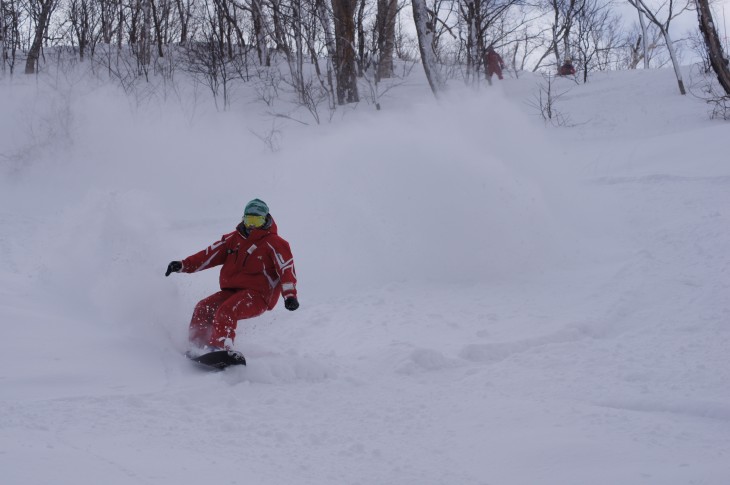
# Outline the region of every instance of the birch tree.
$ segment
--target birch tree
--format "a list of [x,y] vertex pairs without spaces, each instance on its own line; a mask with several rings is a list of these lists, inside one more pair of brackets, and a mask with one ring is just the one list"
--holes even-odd
[[[685,95],[686,92],[682,76],[673,41],[669,31],[671,21],[679,15],[688,9],[690,0],[668,0],[666,3],[652,9],[647,3],[648,0],[626,0],[641,13],[645,15],[648,20],[658,28],[663,37],[670,56],[677,80],[679,90],[681,95]],[[663,12],[666,18],[662,21],[659,17]]]
[[662,36],[658,29],[652,24],[642,27],[635,24],[628,31],[623,33],[626,52],[624,58],[620,59],[617,68],[620,69],[637,69],[639,65],[643,62],[644,68],[648,69],[652,60],[656,55],[662,42]]
[[429,19],[429,13],[426,7],[426,0],[412,0],[413,15],[422,63],[428,83],[434,95],[438,98],[440,92],[443,88],[443,84],[436,56],[433,49],[434,42],[435,16]]

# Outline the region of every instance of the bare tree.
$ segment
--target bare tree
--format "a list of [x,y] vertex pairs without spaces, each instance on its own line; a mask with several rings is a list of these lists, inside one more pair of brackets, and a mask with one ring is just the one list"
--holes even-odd
[[151,29],[152,17],[151,6],[152,0],[141,0],[141,10],[143,17],[142,28],[140,33],[139,42],[138,61],[145,73],[147,68],[150,64],[151,58]]
[[57,4],[57,0],[33,0],[29,2],[29,6],[31,17],[35,24],[33,39],[32,43],[28,52],[25,69],[25,74],[34,74],[36,73],[45,34],[51,19],[51,15]]
[[730,95],[730,69],[728,66],[728,59],[723,51],[721,43],[714,24],[708,0],[695,0],[699,23],[700,30],[704,38],[710,63],[717,77],[720,84],[728,95]]
[[[193,19],[197,24],[198,32],[195,39],[189,40],[185,46],[186,60],[185,69],[192,74],[196,80],[210,89],[217,108],[228,109],[236,80],[248,80],[248,56],[241,26],[240,7],[229,0],[205,0],[205,5],[196,12],[200,15]],[[222,107],[219,103],[219,97],[222,101]]]
[[619,50],[621,40],[619,34],[620,17],[610,10],[609,5],[601,0],[586,0],[575,18],[575,51],[578,63],[583,74],[583,82],[587,82],[589,72],[596,70],[604,70],[608,69],[612,53]]
[[357,55],[356,57],[358,69],[358,76],[362,77],[372,60],[372,54],[378,50],[374,46],[371,51],[367,51],[367,45],[365,24],[366,18],[370,18],[370,9],[366,13],[367,0],[356,0],[358,4],[355,19],[355,23],[357,42]]
[[377,60],[376,81],[378,82],[384,78],[390,78],[393,74],[393,57],[395,41],[395,27],[398,10],[398,0],[377,0],[377,12],[375,24],[375,43],[377,47]]
[[[123,0],[116,0],[116,15],[118,18],[116,29],[117,46],[118,52],[122,50],[122,47],[124,39],[124,33],[125,25],[127,18],[123,2]],[[130,41],[131,44],[131,38]]]
[[446,42],[441,42],[441,40],[446,34],[455,40],[459,37],[454,31],[458,21],[458,2],[451,0],[431,0],[430,4],[426,3],[426,8],[429,20],[432,24],[433,29],[432,42],[432,49],[437,61],[441,61],[443,47]]
[[552,16],[551,24],[551,37],[549,48],[538,61],[533,70],[539,69],[542,63],[550,54],[554,54],[556,67],[560,65],[564,59],[571,58],[571,34],[576,17],[584,7],[585,0],[547,0],[546,6],[548,11],[550,11]]
[[[624,42],[627,54],[625,58],[619,60],[618,69],[636,69],[640,63],[643,63],[645,70],[649,68],[652,58],[654,58],[662,39],[661,32],[652,24],[650,25],[638,26],[634,25],[629,31],[624,33]],[[639,16],[643,19],[643,14]]]
[[648,34],[645,19],[643,12],[639,9],[637,9],[641,31],[641,36],[640,36],[643,52],[644,68],[649,70],[649,63],[648,40]]
[[249,0],[252,17],[254,35],[256,42],[256,49],[260,65],[270,66],[270,61],[267,43],[267,30],[268,20],[264,9],[261,0]]
[[295,86],[301,103],[306,104],[307,100],[306,82],[304,78],[304,62],[303,39],[303,31],[302,8],[301,0],[292,0],[291,5],[291,29],[295,46],[294,55],[295,53],[293,67],[290,56],[290,67],[292,76],[295,80]]
[[70,0],[67,6],[67,18],[71,26],[71,32],[76,41],[79,51],[79,58],[82,62],[86,56],[87,49],[91,49],[92,53],[98,37],[97,29],[99,20],[99,11],[102,4],[103,3],[91,0]]
[[569,91],[565,90],[561,91],[556,91],[555,86],[555,75],[549,74],[542,74],[543,82],[539,86],[539,90],[527,104],[536,110],[546,124],[551,124],[554,126],[565,126],[570,123],[570,119],[559,110],[557,109],[558,101]]
[[324,43],[327,55],[326,63],[327,83],[329,94],[329,99],[330,109],[334,110],[335,106],[333,73],[334,69],[334,59],[336,55],[336,45],[330,21],[330,16],[324,0],[316,0],[316,16],[322,26],[324,37]]
[[182,45],[186,44],[190,37],[190,25],[193,14],[194,7],[193,4],[193,0],[175,0],[175,4],[177,15],[178,15],[180,32],[179,40]]
[[[664,4],[654,9],[650,8],[647,4],[647,0],[628,0],[629,3],[637,9],[640,13],[644,14],[649,21],[656,25],[663,37],[673,65],[680,93],[685,96],[686,92],[675,48],[669,30],[671,21],[683,12],[688,9],[690,0],[678,0],[678,4],[673,0],[669,0]],[[658,18],[664,10],[666,17],[664,21]]]
[[100,39],[103,43],[108,45],[111,44],[112,38],[115,30],[114,26],[117,19],[117,11],[116,0],[97,0],[99,20]]
[[8,32],[7,33],[6,8],[4,0],[0,0],[0,71],[5,72],[6,66],[6,60],[7,56],[6,51],[6,40]]
[[337,81],[336,91],[338,104],[354,103],[360,101],[357,87],[357,70],[355,44],[355,26],[354,15],[357,4],[357,0],[332,0],[336,51],[334,67]]
[[545,43],[544,38],[545,30],[533,29],[531,26],[532,22],[526,22],[520,30],[515,33],[514,41],[503,58],[508,59],[511,66],[516,76],[521,71],[526,69],[529,61],[537,52],[543,48]]
[[464,53],[466,57],[466,76],[467,82],[471,79],[477,79],[487,46],[493,44],[503,47],[507,44],[506,40],[522,30],[527,23],[535,18],[512,13],[524,4],[524,0],[465,0],[459,3],[459,21],[466,33],[462,40]]
[[5,73],[7,69],[12,77],[15,69],[17,52],[21,50],[21,25],[25,22],[23,10],[16,0],[0,0],[0,72]]
[[164,47],[170,43],[173,32],[176,28],[173,24],[172,16],[173,14],[173,7],[172,0],[150,0],[152,19],[152,26],[154,30],[154,37],[157,50],[157,55],[160,59],[165,56],[165,51]]
[[408,27],[404,27],[403,16],[398,15],[395,39],[395,56],[399,59],[409,61],[418,60],[418,41],[416,36],[411,31],[410,24]]
[[440,92],[443,88],[443,83],[434,49],[434,30],[436,19],[435,15],[429,17],[429,13],[427,9],[425,0],[412,0],[413,15],[415,24],[422,64],[430,87],[434,95],[438,97]]

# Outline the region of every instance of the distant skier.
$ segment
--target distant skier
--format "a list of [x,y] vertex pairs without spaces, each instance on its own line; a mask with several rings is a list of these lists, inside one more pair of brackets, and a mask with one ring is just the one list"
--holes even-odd
[[503,79],[502,69],[504,68],[504,63],[501,57],[494,49],[492,45],[489,45],[486,50],[483,56],[483,61],[485,66],[485,70],[488,82],[491,86],[491,80],[493,75],[496,74],[499,80]]
[[299,307],[296,285],[296,277],[292,254],[288,242],[278,235],[277,227],[266,203],[259,199],[253,199],[246,205],[241,223],[237,226],[235,231],[225,235],[207,248],[180,261],[169,262],[165,276],[175,272],[192,273],[222,265],[219,280],[221,290],[200,301],[195,307],[189,327],[189,338],[191,346],[203,352],[230,351],[235,338],[238,320],[252,318],[274,308],[280,295],[283,295],[285,308],[292,311]]
[[575,68],[572,63],[572,61],[570,58],[566,58],[562,66],[559,68],[558,73],[559,76],[565,76],[574,75],[576,72]]

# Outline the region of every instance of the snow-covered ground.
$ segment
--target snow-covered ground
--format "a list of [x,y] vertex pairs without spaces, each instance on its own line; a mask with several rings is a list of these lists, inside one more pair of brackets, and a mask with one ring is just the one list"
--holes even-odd
[[[559,78],[556,88],[565,93],[556,106],[571,126],[545,127],[532,108],[541,78],[526,74],[477,92],[453,89],[440,104],[432,100],[421,76],[388,92],[379,113],[365,103],[321,125],[305,126],[263,114],[270,109],[241,98],[229,113],[158,102],[132,106],[111,88],[87,88],[73,80],[5,82],[0,88],[0,315],[3,349],[0,355],[0,481],[5,484],[256,484],[725,485],[730,483],[730,160],[727,122],[709,120],[702,100],[679,94],[670,70],[598,73],[584,86]],[[217,373],[200,371],[183,357],[189,316],[196,301],[216,290],[217,271],[163,277],[167,262],[195,253],[235,227],[249,198],[265,199],[296,259],[301,307],[294,313],[278,308],[254,320],[240,322],[237,345],[250,365]],[[266,137],[280,148],[275,154],[266,149]]]

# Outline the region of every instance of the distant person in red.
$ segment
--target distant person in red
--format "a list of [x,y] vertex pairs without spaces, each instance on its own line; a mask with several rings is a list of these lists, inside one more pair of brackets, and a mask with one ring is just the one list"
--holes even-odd
[[564,76],[573,75],[577,72],[576,71],[572,63],[571,59],[567,58],[564,62],[562,66],[559,68],[558,73],[559,76]]
[[169,263],[165,276],[175,272],[192,273],[222,265],[219,279],[221,291],[201,300],[195,307],[189,327],[189,339],[192,347],[205,353],[220,350],[231,350],[235,337],[238,320],[252,318],[274,308],[281,294],[283,295],[285,308],[292,311],[299,307],[296,285],[296,277],[292,254],[288,242],[279,236],[276,224],[269,212],[268,206],[259,199],[254,199],[246,205],[241,223],[237,226],[235,231],[225,235],[207,248],[182,260]]
[[489,45],[486,50],[483,57],[487,79],[491,85],[491,78],[495,73],[501,81],[503,78],[502,70],[504,67],[504,63],[501,57],[494,49],[492,45]]

